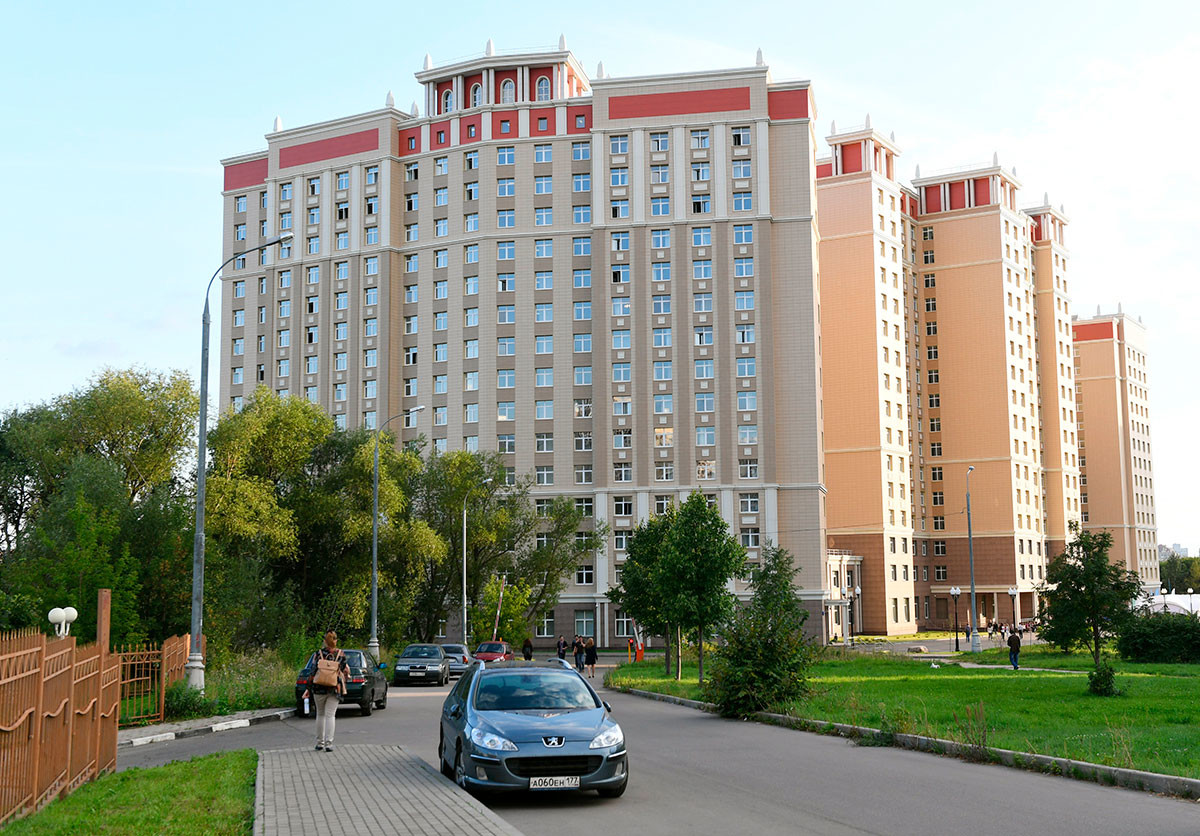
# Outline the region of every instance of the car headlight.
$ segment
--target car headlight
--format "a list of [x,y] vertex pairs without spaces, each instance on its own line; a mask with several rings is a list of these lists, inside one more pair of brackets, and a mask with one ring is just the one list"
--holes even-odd
[[496,734],[484,731],[479,728],[474,728],[471,733],[471,740],[477,745],[486,749],[504,751],[517,751],[517,746],[511,741]]
[[619,725],[614,724],[597,735],[591,742],[589,748],[593,749],[600,748],[606,748],[620,745],[623,741],[623,733]]
[[402,665],[398,664],[395,666],[395,670],[400,671],[407,671],[410,667],[407,665]]

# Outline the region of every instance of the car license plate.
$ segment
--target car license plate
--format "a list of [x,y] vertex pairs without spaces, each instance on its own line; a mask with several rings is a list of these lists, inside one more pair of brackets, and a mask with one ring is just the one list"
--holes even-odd
[[578,789],[580,785],[580,778],[577,776],[565,776],[561,777],[534,777],[530,778],[530,789]]
[[427,672],[423,671],[410,671],[410,676],[425,676]]

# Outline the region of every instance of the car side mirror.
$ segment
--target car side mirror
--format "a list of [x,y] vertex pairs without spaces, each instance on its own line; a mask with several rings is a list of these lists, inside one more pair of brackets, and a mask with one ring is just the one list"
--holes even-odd
[[378,670],[385,670],[389,667],[387,663],[384,663],[380,662],[378,666]]
[[459,705],[455,704],[450,708],[448,712],[449,716],[453,718],[457,718],[461,713],[461,709]]
[[607,712],[611,713],[612,711],[612,706],[606,701],[602,701],[602,703]]

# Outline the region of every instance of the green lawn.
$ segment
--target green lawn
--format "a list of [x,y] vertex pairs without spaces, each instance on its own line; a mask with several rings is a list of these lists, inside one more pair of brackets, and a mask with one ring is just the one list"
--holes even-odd
[[[1052,668],[1061,670],[1088,671],[1093,670],[1093,661],[1090,653],[1080,652],[1065,654],[1055,648],[1044,645],[1022,647],[1019,665],[1026,667]],[[1200,676],[1200,665],[1179,663],[1140,663],[1123,661],[1117,654],[1107,653],[1104,658],[1119,673],[1142,674],[1155,674],[1194,677]],[[1009,665],[1008,648],[987,649],[976,655],[963,652],[959,658],[964,661],[986,664]]]
[[257,754],[252,748],[239,751],[216,754],[148,769],[132,769],[104,776],[80,788],[68,797],[55,801],[36,814],[5,827],[5,836],[87,833],[91,836],[140,833],[224,836],[228,834],[250,834],[253,827]]
[[[847,723],[979,744],[984,742],[978,729],[986,729],[986,745],[1200,779],[1200,690],[1194,677],[1122,672],[1116,680],[1123,696],[1102,699],[1088,694],[1086,677],[1077,674],[965,668],[885,655],[830,652],[812,671],[813,694],[806,700],[776,709],[804,719]],[[642,663],[620,667],[607,678],[611,687],[633,687],[701,700],[695,665],[686,665],[682,683],[665,677],[662,663]],[[983,704],[983,724],[971,725],[967,708]]]

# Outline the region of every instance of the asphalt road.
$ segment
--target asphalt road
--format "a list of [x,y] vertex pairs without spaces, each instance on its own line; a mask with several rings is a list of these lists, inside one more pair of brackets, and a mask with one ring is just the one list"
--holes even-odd
[[[915,833],[982,836],[1039,833],[1126,836],[1133,834],[1200,834],[1200,804],[1054,777],[889,748],[860,747],[843,740],[752,723],[724,720],[698,711],[606,691],[629,744],[631,784],[623,798],[605,801],[588,794],[531,794],[485,799],[492,810],[529,836],[566,836],[604,831],[646,834],[873,834]],[[409,687],[390,690],[388,709],[363,719],[353,709],[339,713],[336,735],[338,744],[365,743],[398,744],[435,766],[438,716],[447,687]],[[248,747],[268,749],[311,745],[314,721],[290,720],[119,751],[118,768],[154,765],[216,751]]]

